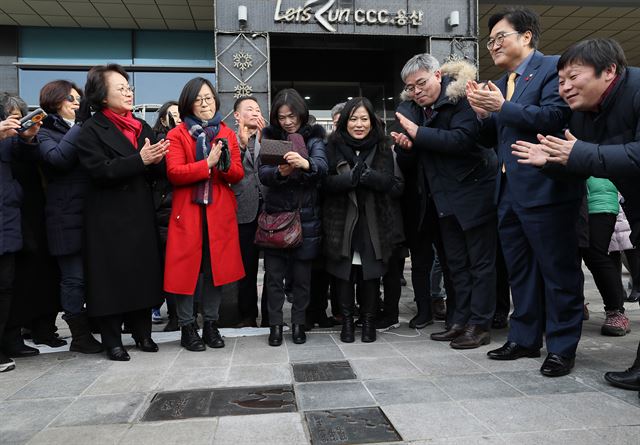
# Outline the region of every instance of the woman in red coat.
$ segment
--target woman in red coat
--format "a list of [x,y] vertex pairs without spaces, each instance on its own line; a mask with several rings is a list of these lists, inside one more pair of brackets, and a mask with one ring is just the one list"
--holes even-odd
[[[204,351],[206,345],[212,348],[224,348],[224,342],[215,326],[222,296],[221,286],[241,279],[244,275],[236,219],[236,198],[229,185],[239,182],[244,174],[235,133],[222,122],[222,115],[219,111],[220,102],[213,86],[208,80],[199,77],[189,81],[182,90],[179,100],[179,113],[183,122],[168,133],[167,137],[171,142],[171,148],[166,158],[168,179],[174,186],[171,216],[168,229],[164,282],[164,290],[175,295],[182,346],[191,351]],[[202,339],[198,334],[193,313],[193,297],[200,272],[204,277],[204,286],[212,286],[214,290],[202,291],[202,309],[204,322]]]

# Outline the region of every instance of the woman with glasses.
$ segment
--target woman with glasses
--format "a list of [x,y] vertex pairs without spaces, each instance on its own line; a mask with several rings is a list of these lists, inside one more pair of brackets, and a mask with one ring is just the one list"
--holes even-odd
[[48,114],[38,135],[40,152],[43,160],[43,169],[47,179],[46,200],[45,208],[47,239],[50,253],[56,258],[60,271],[60,301],[64,313],[63,318],[69,326],[72,336],[70,351],[84,353],[98,353],[102,351],[102,345],[92,336],[85,307],[85,291],[82,258],[82,223],[85,197],[89,183],[89,177],[79,164],[75,143],[81,130],[81,125],[76,124],[76,114],[82,98],[82,90],[74,83],[64,80],[56,80],[46,84],[40,91],[40,106]]
[[[181,345],[190,351],[204,351],[207,347],[220,349],[226,345],[216,326],[224,285],[240,280],[244,275],[236,217],[237,205],[235,195],[230,186],[240,181],[244,175],[236,135],[224,122],[217,93],[209,80],[199,77],[191,80],[185,85],[179,97],[178,108],[182,123],[167,133],[172,148],[167,156],[167,175],[173,186],[173,202],[168,231],[165,266],[164,290],[174,295],[181,334]],[[204,323],[202,338],[198,333],[193,307],[199,275],[202,275],[201,308]]]
[[265,282],[268,294],[268,307],[270,327],[269,345],[278,346],[282,345],[283,308],[285,297],[283,283],[289,269],[293,278],[293,299],[291,311],[292,337],[294,343],[301,344],[306,342],[305,326],[305,312],[310,300],[310,285],[312,261],[320,253],[321,241],[321,225],[318,192],[319,185],[327,170],[323,127],[309,124],[309,111],[305,101],[295,89],[284,89],[277,94],[273,101],[270,115],[270,126],[263,128],[263,139],[288,140],[293,143],[294,151],[287,152],[284,156],[285,164],[276,166],[263,164],[259,165],[259,179],[266,189],[264,193],[264,211],[270,214],[299,210],[302,228],[302,245],[292,249],[264,248]]
[[89,72],[85,89],[86,99],[96,113],[83,124],[76,143],[80,162],[90,175],[90,183],[85,202],[83,234],[83,247],[88,315],[98,318],[104,347],[110,360],[126,361],[131,359],[121,342],[121,327],[125,319],[138,348],[145,352],[157,352],[158,347],[151,338],[151,308],[161,304],[161,256],[152,194],[150,183],[154,177],[161,174],[164,167],[162,162],[169,145],[167,141],[151,142],[155,139],[152,129],[143,121],[132,116],[134,98],[128,75],[120,65],[94,66]]

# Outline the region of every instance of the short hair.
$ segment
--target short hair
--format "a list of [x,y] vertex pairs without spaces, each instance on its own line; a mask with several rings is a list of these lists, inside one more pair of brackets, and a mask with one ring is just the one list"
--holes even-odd
[[270,124],[278,128],[282,128],[278,119],[278,114],[279,110],[282,106],[287,105],[295,116],[297,116],[300,121],[300,126],[302,127],[308,124],[309,118],[309,110],[306,102],[302,97],[295,89],[288,88],[282,90],[277,93],[273,100],[270,112]]
[[590,66],[594,68],[596,76],[599,77],[605,69],[614,64],[616,65],[616,74],[620,75],[625,72],[628,65],[624,51],[620,45],[616,40],[609,38],[594,38],[575,43],[565,50],[558,61],[557,66],[558,71],[563,69],[570,64],[577,63]]
[[28,113],[28,106],[24,100],[20,97],[16,95],[7,92],[3,92],[0,96],[0,106],[3,117],[5,119],[10,115],[13,110],[19,111],[24,118]]
[[332,120],[336,115],[341,114],[341,113],[345,106],[346,102],[342,102],[333,106],[333,107],[330,112]]
[[235,112],[237,112],[240,106],[244,101],[251,100],[255,102],[255,103],[259,105],[259,104],[256,98],[251,96],[242,96],[237,99],[234,103],[233,110]]
[[346,102],[336,126],[336,130],[331,134],[335,134],[341,132],[347,132],[347,125],[349,120],[358,108],[363,107],[365,108],[369,116],[371,124],[371,133],[379,140],[385,138],[384,128],[382,122],[375,113],[375,110],[370,100],[364,97],[356,97]]
[[153,131],[157,134],[164,133],[168,133],[168,127],[162,123],[162,119],[166,117],[168,113],[168,109],[172,106],[177,106],[178,102],[174,100],[171,100],[164,103],[157,111],[157,119],[153,127]]
[[538,45],[541,33],[540,20],[537,13],[527,8],[521,7],[509,7],[498,13],[492,15],[489,19],[488,23],[489,33],[494,28],[497,23],[504,19],[512,25],[515,31],[521,34],[530,31],[532,35],[530,43],[530,47],[536,49]]
[[71,90],[74,89],[78,92],[80,96],[83,96],[83,91],[73,82],[65,80],[55,80],[44,85],[40,92],[39,102],[41,107],[47,114],[56,114],[62,103],[67,100],[67,98],[70,94]]
[[93,109],[97,111],[102,110],[105,106],[104,102],[107,97],[108,92],[105,75],[109,72],[115,72],[123,76],[128,82],[129,76],[122,66],[118,64],[108,64],[106,65],[100,65],[92,67],[87,74],[87,81],[85,87],[85,97]]
[[428,53],[422,53],[414,56],[406,62],[401,72],[401,78],[404,82],[406,78],[420,70],[425,70],[428,72],[435,72],[440,68],[440,64],[435,57]]
[[214,99],[216,112],[220,110],[220,99],[211,81],[202,77],[197,77],[188,81],[183,88],[178,100],[178,107],[180,116],[183,121],[188,116],[193,116],[193,107],[203,85],[207,85],[211,89]]

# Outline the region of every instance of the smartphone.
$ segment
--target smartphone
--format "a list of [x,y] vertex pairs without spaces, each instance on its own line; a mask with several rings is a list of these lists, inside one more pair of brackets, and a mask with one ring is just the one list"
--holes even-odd
[[21,133],[27,130],[36,124],[42,121],[47,115],[41,108],[37,108],[37,109],[28,114],[19,120],[21,125],[17,132]]

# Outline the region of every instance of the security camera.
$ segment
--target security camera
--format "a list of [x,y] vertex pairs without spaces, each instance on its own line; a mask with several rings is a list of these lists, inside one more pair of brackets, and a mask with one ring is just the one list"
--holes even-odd
[[244,29],[246,27],[247,23],[247,17],[248,13],[247,11],[247,7],[243,5],[239,5],[238,8],[238,20],[240,27]]
[[450,13],[450,14],[447,20],[448,25],[453,28],[454,27],[460,26],[460,22],[459,11],[455,10]]

